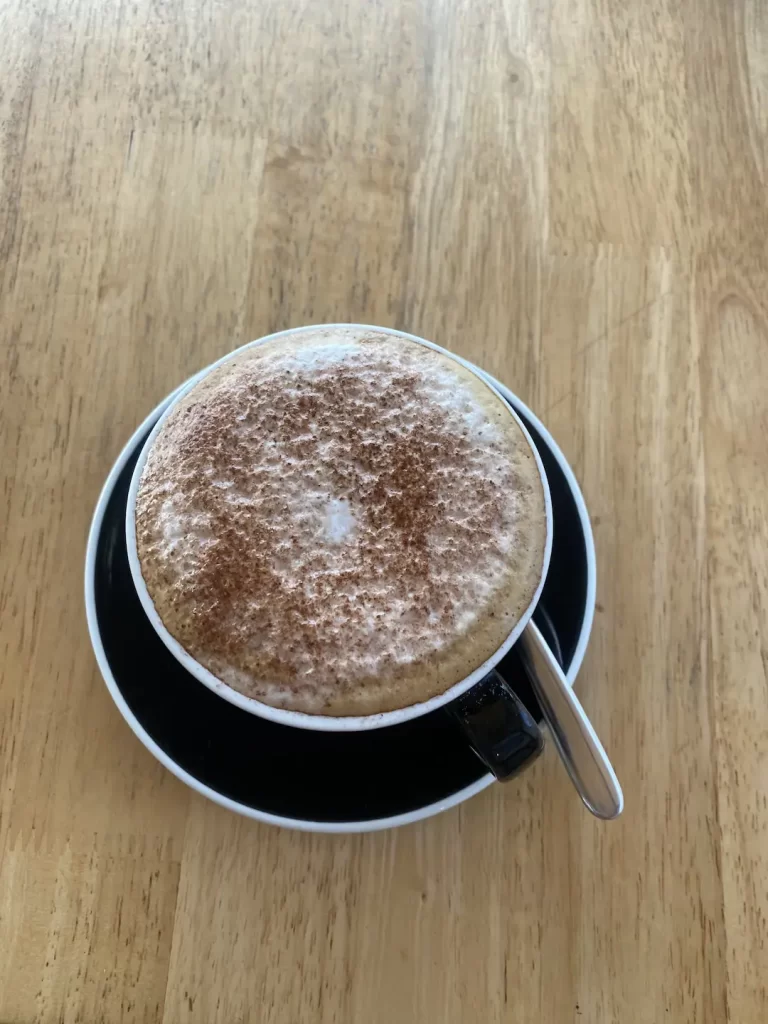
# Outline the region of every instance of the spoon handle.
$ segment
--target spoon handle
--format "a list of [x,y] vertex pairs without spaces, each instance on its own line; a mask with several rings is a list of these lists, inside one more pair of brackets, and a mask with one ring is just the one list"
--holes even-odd
[[568,683],[562,670],[536,625],[531,621],[526,627],[518,643],[523,663],[559,754],[585,806],[596,816],[603,819],[613,819],[623,811],[623,792],[605,751],[581,704]]

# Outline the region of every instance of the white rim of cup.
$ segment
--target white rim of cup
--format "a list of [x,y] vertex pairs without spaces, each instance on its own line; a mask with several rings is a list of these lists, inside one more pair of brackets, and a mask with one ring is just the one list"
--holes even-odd
[[[96,556],[105,513],[116,483],[126,464],[151,426],[181,392],[207,372],[206,367],[159,403],[134,432],[113,465],[103,486],[96,505],[87,540],[84,587],[87,625],[97,664],[111,697],[128,726],[143,745],[159,762],[188,787],[220,806],[246,817],[269,824],[300,831],[336,834],[372,832],[409,824],[437,815],[468,800],[492,784],[496,779],[489,773],[443,799],[410,811],[382,818],[344,821],[322,821],[276,815],[234,800],[201,782],[174,761],[149,734],[128,705],[113,674],[102,641],[95,601],[95,576]],[[581,490],[571,467],[549,431],[533,412],[503,384],[486,372],[461,359],[492,383],[503,396],[530,422],[559,464],[574,499],[584,538],[587,576],[587,590],[579,637],[566,675],[569,685],[573,686],[585,656],[593,624],[596,596],[596,557],[590,517]]]
[[[552,546],[553,523],[551,499],[546,472],[533,440],[514,409],[506,402],[493,381],[479,372],[474,366],[437,344],[408,333],[372,325],[352,324],[318,324],[277,332],[241,346],[212,364],[186,384],[174,395],[144,444],[132,476],[126,510],[126,540],[130,570],[140,601],[154,629],[167,648],[188,672],[219,696],[245,711],[286,726],[324,732],[363,732],[398,724],[423,716],[453,701],[483,679],[514,645],[532,616],[541,594],[548,571]],[[234,689],[197,661],[167,629],[156,609],[143,577],[137,550],[135,523],[135,506],[142,472],[153,443],[179,401],[214,370],[251,349],[283,337],[290,337],[318,330],[319,329],[349,328],[372,331],[402,338],[439,352],[468,369],[498,396],[523,433],[534,456],[544,491],[547,533],[541,575],[532,599],[510,633],[494,653],[468,675],[447,689],[427,700],[390,711],[361,716],[338,716],[311,714],[273,707]]]

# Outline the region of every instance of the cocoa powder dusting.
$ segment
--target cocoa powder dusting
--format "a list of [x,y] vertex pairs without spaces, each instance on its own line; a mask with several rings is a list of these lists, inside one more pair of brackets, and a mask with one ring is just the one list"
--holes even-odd
[[137,504],[137,534],[142,571],[165,623],[184,647],[215,672],[228,665],[239,687],[261,696],[292,707],[343,700],[365,679],[392,671],[420,645],[430,654],[456,632],[454,614],[463,580],[479,558],[488,562],[487,576],[496,574],[514,525],[514,509],[503,493],[498,467],[510,462],[495,434],[488,431],[487,453],[463,423],[462,405],[432,400],[419,359],[393,362],[390,353],[362,343],[350,357],[306,367],[292,359],[252,359],[222,371],[188,399],[167,422],[147,461]]

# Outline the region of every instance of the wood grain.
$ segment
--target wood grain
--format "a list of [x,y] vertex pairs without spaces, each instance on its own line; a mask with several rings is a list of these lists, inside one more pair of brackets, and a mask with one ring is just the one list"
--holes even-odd
[[[759,0],[606,4],[595,0],[371,0],[96,3],[0,4],[4,59],[0,98],[0,1014],[3,1024],[114,1021],[492,1022],[757,1024],[768,1018],[768,680],[766,676],[768,347],[768,18]],[[80,590],[87,523],[103,479],[130,432],[165,393],[213,358],[272,329],[321,320],[377,322],[422,333],[487,366],[540,412],[578,471],[593,517],[600,569],[597,620],[578,688],[616,763],[628,801],[622,820],[602,826],[583,813],[551,751],[514,785],[493,788],[441,817],[390,833],[343,837],[291,834],[234,817],[192,793],[155,762],[125,726],[100,680],[87,639]]]

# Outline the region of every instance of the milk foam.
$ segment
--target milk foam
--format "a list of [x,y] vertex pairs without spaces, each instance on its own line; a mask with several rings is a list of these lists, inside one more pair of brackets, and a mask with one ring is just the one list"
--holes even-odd
[[351,329],[321,332],[254,348],[246,357],[221,367],[193,390],[168,419],[147,459],[137,503],[137,532],[143,574],[163,621],[190,653],[233,687],[274,705],[318,713],[367,713],[420,687],[445,688],[491,654],[530,599],[543,561],[543,495],[529,447],[499,399],[472,375],[430,349],[387,336],[361,337]]

